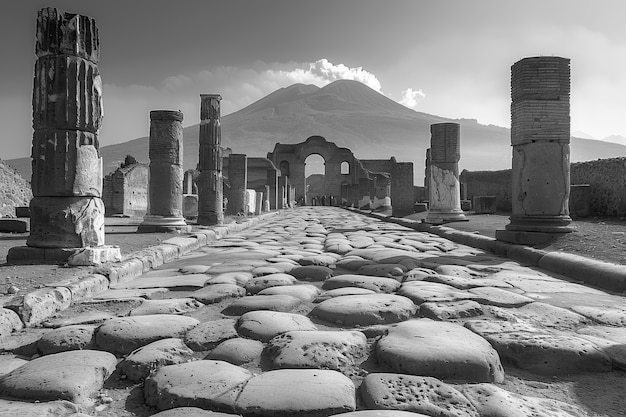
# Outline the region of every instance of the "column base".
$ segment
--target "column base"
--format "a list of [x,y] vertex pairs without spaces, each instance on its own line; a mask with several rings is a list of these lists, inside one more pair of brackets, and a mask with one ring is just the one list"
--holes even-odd
[[516,244],[530,246],[548,245],[560,237],[568,233],[569,232],[559,233],[536,232],[503,230],[496,230],[495,235],[496,239],[499,241]]
[[200,225],[210,226],[213,225],[220,225],[224,223],[224,217],[223,213],[210,213],[208,214],[199,214],[198,216],[197,223]]
[[431,224],[440,224],[452,222],[469,221],[463,213],[464,212],[459,212],[455,211],[451,212],[444,212],[430,211],[426,217],[425,222]]
[[504,227],[508,231],[535,232],[546,233],[569,233],[574,230],[569,226],[572,221],[571,217],[568,215],[562,215],[560,216],[511,216],[509,224]]
[[181,231],[186,232],[190,232],[192,228],[185,221],[184,217],[170,217],[154,215],[146,215],[142,223],[138,227],[137,232],[142,233],[172,232]]
[[120,248],[116,246],[102,245],[103,246],[79,248],[46,248],[27,246],[21,246],[10,248],[7,255],[7,264],[35,265],[38,264],[63,264],[67,263],[74,266],[90,266],[97,265],[108,262],[116,262],[122,260]]

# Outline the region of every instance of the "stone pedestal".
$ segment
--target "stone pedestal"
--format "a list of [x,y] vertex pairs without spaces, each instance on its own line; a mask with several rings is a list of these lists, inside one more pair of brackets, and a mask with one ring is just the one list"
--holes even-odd
[[104,205],[102,201],[102,161],[99,154],[98,132],[102,122],[102,83],[98,69],[99,51],[98,31],[94,19],[48,7],[40,10],[37,17],[36,56],[32,101],[34,131],[32,145],[32,189],[30,235],[27,240],[27,247],[12,247],[7,256],[7,263],[63,263],[89,265],[116,260],[121,258],[119,248],[104,245]]
[[148,204],[148,213],[138,228],[139,233],[183,230],[189,229],[183,216],[183,136],[182,127],[183,113],[176,111],[156,110],[150,112],[150,137],[149,146],[150,168]]
[[513,65],[511,71],[511,140],[513,149],[512,168],[512,215],[505,231],[496,231],[496,239],[504,241],[523,244],[534,244],[538,241],[549,241],[552,237],[571,232],[568,206],[570,182],[570,60],[558,57],[535,57],[522,59]]
[[467,221],[461,207],[459,174],[458,163],[460,159],[460,125],[456,123],[440,123],[431,125],[431,138],[429,174],[429,212],[426,219],[426,223],[437,224],[458,221]]
[[226,214],[233,215],[240,213],[246,214],[244,208],[246,200],[247,176],[247,156],[244,154],[231,154],[228,158],[228,180],[230,184]]
[[223,184],[221,138],[220,109],[221,96],[217,94],[200,94],[201,100],[199,142],[199,161],[198,165],[200,172],[197,182],[198,188],[198,224],[205,225],[211,225],[222,224],[224,220],[223,205]]

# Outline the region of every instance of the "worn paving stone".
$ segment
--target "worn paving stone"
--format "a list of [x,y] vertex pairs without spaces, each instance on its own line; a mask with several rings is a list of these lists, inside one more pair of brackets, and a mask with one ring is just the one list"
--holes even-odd
[[45,355],[72,350],[92,349],[95,347],[94,338],[96,327],[92,325],[71,325],[49,331],[40,338],[37,344],[38,349]]
[[95,300],[116,300],[130,298],[140,298],[149,299],[155,296],[153,295],[166,293],[170,290],[167,288],[146,288],[144,289],[110,289],[101,293],[97,294],[92,298]]
[[249,296],[243,297],[235,301],[224,309],[221,313],[231,316],[240,316],[250,311],[261,310],[268,310],[273,311],[288,312],[293,310],[301,304],[302,300],[289,295],[278,294],[278,295]]
[[173,338],[169,338],[156,341],[142,347],[132,352],[120,365],[121,372],[125,375],[132,381],[140,381],[149,376],[150,373],[163,366],[186,362],[194,352],[186,346],[181,339]]
[[347,274],[332,277],[325,281],[322,286],[322,289],[326,290],[330,290],[347,287],[355,287],[368,289],[380,293],[392,293],[398,290],[401,285],[398,281],[392,278],[370,276],[354,274]]
[[248,294],[255,294],[264,289],[276,286],[292,285],[296,283],[296,279],[291,275],[284,273],[274,273],[271,274],[253,278],[248,281],[244,286]]
[[467,291],[457,289],[448,285],[422,281],[410,281],[403,284],[397,292],[397,294],[407,297],[417,304],[421,304],[425,302],[450,302],[477,298],[477,296]]
[[162,367],[144,381],[144,395],[147,404],[161,410],[184,406],[188,406],[225,412],[235,412],[235,401],[236,401],[244,384],[254,376],[247,370],[223,361],[205,360],[201,360],[179,364],[171,365]]
[[328,266],[332,265],[339,259],[339,255],[331,253],[326,253],[317,255],[310,256],[306,256],[298,260],[299,264],[303,266],[314,265],[324,266]]
[[141,316],[157,314],[182,314],[193,311],[203,306],[202,303],[192,298],[172,298],[174,299],[152,300],[146,300],[139,306],[131,310],[129,314],[131,316]]
[[367,325],[396,323],[402,321],[407,320],[415,314],[417,308],[411,300],[405,297],[389,294],[380,294],[375,294],[357,295],[337,297],[326,300],[316,305],[310,313],[310,316],[315,317],[330,323],[338,324],[348,326],[363,326]]
[[332,276],[333,270],[325,266],[317,265],[310,265],[308,266],[300,266],[291,270],[290,274],[300,281],[320,282],[324,281]]
[[185,333],[199,324],[199,321],[190,317],[175,315],[151,315],[147,316],[122,317],[111,319],[103,323],[96,331],[96,345],[100,348],[109,352],[121,355],[125,355],[140,347],[160,339],[182,337]]
[[209,275],[203,274],[192,274],[169,276],[146,277],[144,273],[144,275],[136,279],[131,280],[127,282],[111,286],[111,289],[136,289],[159,288],[178,288],[195,289],[203,287],[211,278]]
[[293,314],[284,312],[266,311],[252,311],[242,315],[237,322],[237,331],[241,336],[264,342],[267,342],[274,337],[286,332],[297,330],[306,331],[310,331],[317,330],[317,326],[307,317],[297,314]]
[[205,358],[205,359],[225,361],[235,365],[240,365],[256,361],[260,361],[264,347],[263,343],[257,340],[253,340],[244,338],[233,338],[224,341],[214,348]]
[[456,276],[466,278],[470,278],[483,277],[484,275],[467,267],[459,265],[440,265],[435,268],[435,272],[443,275]]
[[367,340],[363,333],[356,331],[290,331],[272,338],[264,349],[264,357],[268,359],[273,369],[290,368],[311,368],[336,370],[348,376],[359,375],[358,366],[368,357]]
[[533,302],[518,308],[507,308],[491,307],[487,309],[496,317],[513,322],[523,321],[538,327],[544,327],[562,330],[574,329],[583,325],[592,323],[591,321],[582,315],[575,313],[568,309],[563,308],[540,302]]
[[355,272],[360,275],[364,275],[393,278],[401,282],[405,273],[408,271],[407,267],[401,264],[380,264],[365,265],[361,267]]
[[20,330],[24,327],[22,322],[18,315],[14,311],[4,308],[0,308],[0,337],[6,336],[16,331]]
[[420,304],[419,309],[419,316],[429,318],[436,320],[443,320],[441,321],[479,316],[483,314],[483,309],[481,305],[475,301],[471,300],[461,300],[463,301],[443,302],[428,302]]
[[27,363],[28,361],[26,358],[20,357],[14,354],[6,353],[2,353],[4,354],[0,354],[0,377]]
[[[444,380],[457,380],[469,382],[502,382],[504,378],[504,372],[498,354],[486,340],[461,326],[452,323],[442,322],[437,322],[427,319],[420,319],[403,322],[391,327],[387,335],[382,337],[378,342],[376,348],[376,354],[380,363],[388,369],[395,372],[415,375],[428,376]],[[417,345],[414,340],[420,340]]]
[[111,318],[115,317],[114,315],[108,312],[98,311],[87,311],[85,312],[81,312],[80,315],[70,315],[66,317],[56,317],[50,318],[43,322],[41,326],[48,328],[57,328],[66,326],[79,325],[99,324]]
[[236,329],[236,320],[232,319],[217,319],[219,320],[210,321],[201,323],[186,333],[184,340],[186,345],[195,351],[201,351],[210,350],[225,340],[239,336]]
[[202,288],[191,293],[190,296],[195,299],[204,304],[214,304],[230,298],[237,298],[245,296],[246,292],[245,288],[234,284],[213,284]]
[[153,415],[153,417],[234,417],[239,416],[236,414],[224,413],[205,410],[195,407],[178,407],[173,409],[169,410],[162,411]]
[[203,274],[207,272],[210,267],[209,265],[187,265],[180,268],[179,268],[178,272],[182,273],[183,274]]
[[344,287],[331,290],[324,291],[315,298],[314,302],[319,303],[328,299],[344,296],[351,295],[359,295],[376,294],[376,292],[372,290],[364,288],[352,287]]
[[626,326],[626,307],[607,307],[585,306],[576,306],[572,307],[573,311],[591,319],[598,323],[603,324],[622,327]]
[[358,411],[338,414],[334,414],[334,416],[349,417],[429,417],[429,416],[419,413],[395,410],[360,410]]
[[376,264],[376,262],[368,259],[364,259],[359,256],[345,256],[335,264],[336,267],[356,272],[361,266]]
[[241,286],[243,287],[253,276],[250,272],[242,271],[234,271],[230,272],[221,273],[213,277],[206,283],[207,285],[220,284],[228,284]]
[[[295,415],[303,417],[328,416],[348,411],[354,411],[356,407],[355,390],[353,382],[341,373],[332,370],[290,369],[267,371],[250,379],[241,392],[236,402],[236,407],[239,412],[247,416],[265,416],[286,417]],[[278,391],[282,395],[275,395]]]
[[366,376],[360,388],[361,397],[366,407],[373,409],[386,409],[416,412],[431,416],[452,417],[482,417],[476,409],[463,394],[453,387],[435,378],[402,374],[386,373],[373,373]]
[[465,290],[478,287],[488,287],[507,288],[511,288],[512,286],[506,282],[499,280],[484,278],[469,278],[445,275],[434,273],[436,274],[423,274],[423,281],[434,282],[448,285],[460,289]]
[[489,287],[470,288],[468,291],[476,296],[475,300],[481,304],[492,305],[502,307],[519,307],[534,302],[534,300],[530,298],[513,292],[498,288]]
[[12,417],[16,416],[25,417],[68,417],[77,416],[80,411],[80,407],[68,401],[52,401],[40,403],[33,403],[10,400],[0,399],[0,416]]
[[104,382],[115,370],[117,363],[115,356],[107,352],[88,350],[77,350],[47,355],[34,359],[5,375],[0,381],[0,391],[12,397],[44,401],[63,400],[68,400],[78,404],[86,403],[103,386]]
[[305,302],[313,300],[320,292],[318,288],[313,285],[309,284],[301,284],[299,285],[277,286],[264,289],[257,293],[257,295],[289,295],[299,299]]
[[44,288],[35,290],[23,296],[15,297],[12,302],[4,306],[15,311],[26,326],[32,326],[40,323],[58,311],[66,310],[71,304],[71,293],[69,289],[62,287],[55,288]]
[[461,392],[464,394],[479,412],[481,416],[498,417],[583,417],[588,416],[587,412],[567,403],[552,399],[524,396],[510,392],[491,384],[477,384],[460,387]]

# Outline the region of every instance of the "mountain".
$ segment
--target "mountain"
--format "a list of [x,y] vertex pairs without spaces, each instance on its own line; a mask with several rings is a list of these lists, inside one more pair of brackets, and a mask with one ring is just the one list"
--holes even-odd
[[[339,80],[320,88],[313,85],[296,84],[275,91],[243,109],[222,117],[222,146],[231,148],[234,153],[244,153],[250,156],[265,156],[273,150],[275,143],[297,143],[305,141],[309,136],[320,135],[342,147],[348,147],[359,159],[386,159],[395,156],[398,161],[413,162],[416,185],[423,182],[425,153],[430,141],[430,125],[434,123],[455,122],[461,124],[461,155],[460,168],[471,170],[494,170],[511,168],[510,129],[489,125],[482,125],[471,119],[451,119],[414,111],[390,99],[359,82],[350,80]],[[101,147],[101,151],[104,161],[104,174],[115,170],[129,153],[142,162],[148,162],[148,137],[143,137],[123,143]],[[601,141],[572,138],[571,147],[571,158],[573,162],[626,155],[626,146]],[[199,143],[199,124],[184,128],[184,169],[195,168],[198,161]],[[30,178],[30,158],[7,161],[27,178]]]
[[621,145],[626,145],[626,137],[619,135],[611,135],[602,139],[603,141],[620,144]]

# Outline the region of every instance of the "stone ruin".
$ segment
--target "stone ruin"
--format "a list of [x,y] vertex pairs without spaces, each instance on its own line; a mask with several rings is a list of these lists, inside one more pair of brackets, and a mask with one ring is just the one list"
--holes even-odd
[[129,165],[120,166],[117,170],[106,175],[103,182],[103,200],[105,207],[105,215],[108,216],[120,215],[130,217],[142,217],[147,213],[148,203],[148,193],[149,165],[136,162]]
[[99,53],[99,36],[94,19],[48,7],[38,11],[35,52],[36,56],[32,103],[33,111],[32,172],[31,184],[34,198],[30,202],[31,219],[30,232],[26,247],[10,248],[7,258],[8,263],[54,263],[67,261],[71,264],[92,264],[120,258],[119,248],[105,246],[104,219],[104,204],[102,200],[102,161],[99,154],[98,132],[102,122],[102,83],[98,69]]

